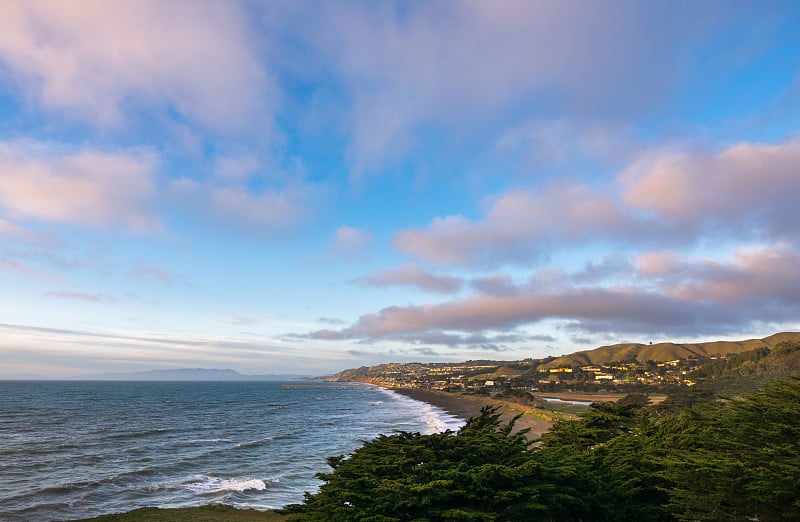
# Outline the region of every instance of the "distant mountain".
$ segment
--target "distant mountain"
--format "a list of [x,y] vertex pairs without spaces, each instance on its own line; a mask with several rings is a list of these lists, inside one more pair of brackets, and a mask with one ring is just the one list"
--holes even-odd
[[771,349],[783,342],[800,342],[800,332],[783,332],[761,339],[753,339],[741,341],[717,341],[702,343],[693,343],[681,344],[668,342],[653,344],[642,344],[636,343],[605,346],[591,350],[578,352],[559,357],[544,364],[541,368],[574,367],[593,365],[601,365],[613,362],[645,362],[650,361],[661,362],[692,357],[705,358],[724,355],[736,354],[760,348]]
[[296,380],[308,378],[307,376],[287,374],[271,375],[245,375],[231,369],[180,368],[176,369],[155,370],[121,373],[105,373],[89,374],[76,377],[71,380],[102,380],[125,381],[267,381]]

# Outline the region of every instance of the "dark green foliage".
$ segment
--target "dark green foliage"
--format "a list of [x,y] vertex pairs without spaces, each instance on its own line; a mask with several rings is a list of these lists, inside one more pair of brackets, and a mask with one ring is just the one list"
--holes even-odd
[[535,459],[548,466],[560,465],[568,467],[572,472],[569,482],[560,486],[575,489],[574,496],[579,500],[570,506],[563,506],[557,520],[635,520],[639,521],[672,519],[663,505],[667,498],[663,490],[664,480],[656,475],[658,468],[652,438],[657,429],[652,413],[646,408],[647,398],[641,395],[630,395],[617,402],[593,403],[581,420],[558,422],[542,439],[542,447],[535,455]]
[[694,387],[680,390],[668,396],[656,409],[677,413],[681,411],[692,407],[701,403],[704,403],[715,399],[715,394],[713,390]]
[[646,397],[633,394],[615,403],[594,403],[580,420],[557,422],[533,449],[523,434],[512,434],[512,425],[503,425],[494,409],[485,409],[458,432],[427,435],[408,433],[380,437],[364,445],[348,458],[329,458],[333,471],[320,477],[326,482],[315,496],[307,494],[304,504],[287,507],[288,520],[341,521],[437,521],[542,520],[547,521],[800,520],[800,381],[770,381],[761,392],[726,401],[714,400],[704,392],[685,398],[685,403],[656,408],[648,406]]
[[765,386],[763,391],[735,399],[723,406],[709,404],[702,408],[697,408],[673,422],[665,475],[672,481],[671,508],[679,520],[757,519],[761,521],[800,519],[800,383],[774,380]]
[[717,394],[730,396],[758,390],[765,381],[771,378],[785,378],[800,371],[800,342],[794,341],[785,341],[778,344],[773,348],[760,348],[729,356],[725,358],[708,361],[703,367],[693,372],[688,376],[692,379],[699,381],[698,388],[710,390]]
[[305,504],[288,507],[289,520],[351,520],[368,521],[423,520],[533,520],[545,510],[538,501],[541,470],[538,464],[530,458],[525,432],[510,434],[514,423],[503,426],[495,409],[485,408],[479,416],[472,419],[456,434],[451,432],[429,435],[406,433],[380,437],[366,444],[346,460],[335,460],[336,467],[333,473],[319,476],[325,483],[316,495],[306,495]]

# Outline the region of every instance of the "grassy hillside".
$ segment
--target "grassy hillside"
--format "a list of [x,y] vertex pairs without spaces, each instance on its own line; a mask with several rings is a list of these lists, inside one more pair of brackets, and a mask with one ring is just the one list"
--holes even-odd
[[800,375],[800,341],[784,341],[771,348],[762,347],[747,351],[721,359],[713,360],[694,372],[689,376],[698,382],[697,389],[702,390],[708,390],[718,395],[727,396],[733,396],[748,392],[759,390],[768,379],[786,379],[793,375]]
[[615,361],[622,362],[642,362],[651,361],[660,362],[693,357],[703,358],[740,353],[760,348],[771,349],[783,342],[800,342],[800,332],[783,332],[761,339],[753,339],[741,341],[717,341],[702,343],[694,343],[680,344],[671,342],[652,344],[640,344],[636,343],[611,345],[558,357],[542,366],[544,368],[552,368],[566,366],[600,365]]

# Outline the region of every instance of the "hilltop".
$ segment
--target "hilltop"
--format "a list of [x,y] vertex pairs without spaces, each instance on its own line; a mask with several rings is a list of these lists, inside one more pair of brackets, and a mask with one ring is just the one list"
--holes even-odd
[[644,363],[648,361],[663,362],[694,357],[702,359],[717,356],[731,355],[761,348],[771,349],[783,342],[800,342],[800,332],[782,332],[760,339],[752,339],[740,341],[717,341],[701,343],[689,343],[683,344],[668,342],[653,344],[644,344],[634,343],[609,345],[586,351],[577,352],[556,358],[542,365],[543,368],[574,367],[592,365],[602,365],[614,362],[637,362]]

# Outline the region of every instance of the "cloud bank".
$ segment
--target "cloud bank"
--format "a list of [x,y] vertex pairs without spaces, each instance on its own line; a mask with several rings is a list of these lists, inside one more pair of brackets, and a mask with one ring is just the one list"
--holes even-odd
[[98,127],[119,127],[138,110],[154,109],[162,115],[172,110],[208,129],[227,130],[252,126],[253,115],[261,113],[270,103],[271,78],[264,72],[254,51],[254,39],[245,13],[237,2],[209,1],[196,4],[150,0],[131,2],[106,2],[102,0],[80,0],[79,5],[69,0],[42,1],[32,0],[24,2],[3,1],[0,22],[0,60],[6,64],[19,89],[47,110],[62,111]]
[[800,312],[800,284],[795,275],[800,257],[798,250],[779,244],[740,249],[728,262],[700,259],[679,261],[674,254],[663,252],[648,253],[626,266],[637,267],[628,275],[629,285],[581,285],[586,272],[569,276],[555,272],[559,280],[557,285],[540,291],[543,281],[532,278],[532,283],[511,289],[510,283],[502,281],[507,291],[475,296],[450,302],[415,306],[390,306],[375,313],[365,314],[346,329],[313,331],[308,337],[324,340],[396,340],[419,343],[436,336],[450,336],[451,343],[488,332],[513,332],[518,328],[555,320],[575,331],[680,336],[700,333],[723,334],[741,329],[743,325],[774,324],[795,320]]
[[645,154],[622,171],[616,179],[604,186],[554,184],[539,189],[513,190],[491,200],[481,220],[471,220],[459,215],[434,218],[427,227],[403,230],[396,234],[393,242],[400,251],[416,258],[452,266],[490,267],[516,263],[526,265],[539,259],[549,250],[594,242],[623,246],[632,244],[691,245],[706,239],[727,235],[746,240],[800,240],[794,214],[794,194],[800,193],[800,141],[792,140],[777,144],[736,144],[715,152],[691,153],[652,152]]
[[0,142],[0,209],[5,217],[14,221],[27,220],[74,224],[100,228],[111,225],[138,232],[153,230],[159,226],[152,204],[156,194],[155,172],[158,165],[158,156],[146,150],[106,152],[88,149],[72,151],[62,150],[49,144],[26,142]]

